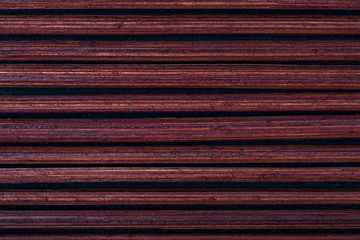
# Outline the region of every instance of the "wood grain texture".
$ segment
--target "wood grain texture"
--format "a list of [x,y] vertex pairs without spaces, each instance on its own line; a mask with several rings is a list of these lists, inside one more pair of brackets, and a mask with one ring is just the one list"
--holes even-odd
[[284,235],[273,234],[263,235],[251,235],[247,234],[239,235],[229,235],[225,234],[219,235],[215,234],[209,235],[190,235],[186,234],[176,235],[171,234],[167,235],[141,235],[137,234],[127,235],[119,235],[115,234],[107,235],[101,235],[97,234],[87,235],[80,234],[72,235],[63,235],[65,234],[57,235],[37,235],[0,235],[0,240],[13,240],[17,239],[30,240],[46,240],[50,239],[59,240],[84,240],[82,239],[91,240],[159,240],[191,240],[195,239],[200,240],[303,240],[307,239],[318,240],[359,240],[360,235],[354,234],[303,234],[295,235],[297,234],[289,235],[290,234]]
[[360,117],[356,115],[311,115],[307,116],[277,116],[243,117],[196,118],[160,118],[138,119],[0,119],[0,142],[82,142],[152,142],[173,141],[177,142],[196,141],[247,140],[280,140],[293,139],[297,140],[306,139],[354,139],[360,137]]
[[0,183],[64,183],[87,182],[259,182],[263,183],[280,182],[360,182],[360,168],[356,167],[300,168],[295,168],[255,167],[244,168],[234,167],[161,167],[82,167],[69,168],[0,168]]
[[303,41],[197,41],[193,42],[189,41],[145,41],[141,42],[129,41],[41,41],[0,41],[0,61],[95,61],[124,61],[128,62],[135,61],[158,62],[166,61],[179,62],[185,61],[190,62],[195,62],[199,61],[206,62],[247,61],[360,61],[360,41],[353,41],[349,40],[339,41],[332,40],[324,41],[309,40]]
[[59,211],[8,211],[0,210],[0,229],[75,229],[181,229],[290,229],[352,229],[360,227],[360,210],[233,210],[229,211],[219,210],[195,211],[167,210],[145,210],[141,211],[133,210],[123,211],[119,210],[95,211]]
[[283,146],[246,146],[242,145],[238,146],[208,146],[139,146],[101,147],[97,146],[81,147],[28,147],[20,146],[0,147],[0,164],[162,164],[221,163],[329,163],[352,162],[360,162],[360,148],[358,145],[350,146],[317,146],[305,145]]
[[293,16],[278,16],[274,15],[260,16],[251,15],[225,16],[203,15],[197,16],[189,15],[149,16],[94,16],[90,15],[86,16],[82,15],[76,16],[43,16],[39,15],[35,16],[0,16],[0,34],[49,35],[128,35],[155,34],[297,34],[320,35],[360,35],[360,17],[356,16],[301,16],[297,15]]
[[278,205],[283,204],[308,205],[315,204],[360,204],[360,192],[354,191],[343,192],[331,191],[279,191],[235,191],[237,192],[229,191],[210,192],[202,191],[180,192],[173,191],[155,192],[137,192],[115,191],[104,190],[100,191],[86,190],[35,190],[31,191],[7,190],[0,190],[0,204],[3,205],[215,205],[219,204],[230,205],[251,205],[266,204],[264,205],[274,204]]
[[295,235],[286,234],[281,235],[277,234],[259,234],[257,235],[253,234],[231,235],[225,234],[219,235],[215,234],[209,235],[191,235],[187,234],[175,235],[171,234],[165,235],[142,235],[136,234],[120,235],[116,234],[102,235],[98,234],[86,235],[82,234],[70,235],[48,235],[50,234],[42,235],[35,235],[0,235],[0,240],[14,240],[18,239],[29,240],[49,240],[47,239],[61,240],[131,240],[195,240],[193,239],[200,240],[303,240],[307,239],[318,240],[358,240],[360,237],[360,235],[356,234],[303,234]]
[[79,0],[75,2],[68,0],[55,0],[51,1],[43,0],[8,0],[0,2],[0,9],[341,9],[360,10],[360,3],[356,0],[273,0],[249,0],[245,1],[227,0],[180,0],[175,2],[168,0],[120,0],[116,1],[104,0]]
[[273,89],[340,89],[360,89],[360,66],[323,66],[299,65],[295,66],[285,65],[202,65],[181,64],[175,65],[164,64],[146,65],[135,64],[131,65],[71,65],[19,64],[15,65],[7,64],[0,64],[0,87],[23,88],[35,87],[42,88],[154,88],[218,88]]
[[0,96],[0,113],[61,113],[116,112],[126,113],[135,112],[257,112],[308,111],[360,111],[360,93],[272,93],[268,94],[130,94],[92,95],[45,95],[41,96],[25,95]]

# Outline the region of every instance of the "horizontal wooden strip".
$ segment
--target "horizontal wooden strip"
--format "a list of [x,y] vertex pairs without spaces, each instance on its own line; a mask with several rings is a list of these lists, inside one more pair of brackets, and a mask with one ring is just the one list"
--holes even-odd
[[360,93],[274,93],[270,94],[132,94],[110,95],[50,95],[36,96],[32,95],[4,96],[0,96],[0,113],[75,113],[98,112],[119,112],[123,113],[136,112],[252,112],[259,111],[263,112],[268,111],[274,112],[289,111],[360,111]]
[[141,119],[0,119],[0,142],[139,142],[184,141],[255,140],[271,140],[292,139],[296,140],[307,139],[352,139],[360,137],[360,117],[356,115],[328,115],[316,116],[272,116],[250,117],[200,118],[163,118]]
[[172,61],[174,62],[185,61],[193,62],[198,61],[215,62],[228,61],[360,61],[360,41],[337,41],[333,40],[325,41],[320,41],[308,40],[306,41],[197,41],[193,42],[187,41],[146,41],[142,42],[128,41],[0,41],[0,60],[5,61],[114,61],[145,61],[149,62],[164,61]]
[[107,211],[61,211],[0,211],[0,229],[7,229],[86,229],[190,229],[322,229],[351,229],[360,227],[360,210],[233,210],[229,211],[219,210],[195,211],[171,210],[163,210],[123,211],[119,210]]
[[346,9],[355,10],[360,9],[360,3],[356,0],[328,0],[324,1],[312,0],[284,0],[280,1],[276,0],[250,0],[244,1],[222,0],[180,0],[175,2],[167,0],[134,0],[128,1],[120,0],[116,1],[106,0],[79,0],[75,2],[68,0],[54,0],[50,2],[46,0],[24,0],[20,1],[16,0],[7,0],[0,3],[0,9]]
[[78,234],[74,235],[66,235],[62,234],[56,235],[37,235],[0,235],[0,240],[15,240],[19,239],[28,240],[46,240],[50,239],[59,240],[87,240],[91,239],[104,240],[171,240],[240,240],[300,240],[308,239],[317,240],[358,240],[360,237],[360,235],[356,234],[312,234],[286,235],[272,234],[256,235],[252,234],[232,235],[225,234],[219,235],[215,234],[209,235],[190,235],[186,234],[176,235],[171,234],[153,235],[139,235],[135,234],[121,235],[116,234],[102,235],[97,234],[87,235],[83,235]]
[[190,15],[154,16],[52,16],[0,16],[0,34],[51,35],[51,34],[60,35],[116,35],[123,34],[127,35],[144,34],[298,34],[331,35],[360,35],[360,17],[356,16],[273,16],[255,16],[251,15],[235,16],[194,16]]
[[360,162],[360,146],[312,146],[308,145],[280,146],[261,146],[257,145],[255,146],[137,146],[101,147],[97,146],[85,147],[18,147],[14,146],[8,147],[0,147],[0,164],[150,164],[154,163],[161,164],[218,163],[296,163],[339,162]]
[[161,168],[155,167],[150,168],[138,167],[80,167],[76,168],[0,168],[0,183],[60,183],[83,182],[263,182],[261,183],[270,182],[360,182],[360,168],[354,167],[309,168],[263,168],[259,167],[255,168],[244,168],[234,167],[230,168],[222,167],[165,167]]
[[306,239],[319,240],[358,240],[360,237],[360,235],[356,234],[310,234],[288,235],[269,234],[267,235],[252,235],[248,234],[236,235],[229,235],[225,234],[219,235],[215,234],[209,235],[190,235],[186,234],[176,235],[171,234],[153,235],[137,235],[133,234],[125,235],[119,235],[115,234],[103,235],[96,234],[88,235],[82,235],[78,234],[74,235],[66,235],[62,234],[56,235],[0,235],[0,240],[14,240],[18,239],[29,240],[46,240],[50,239],[59,240],[87,240],[91,239],[104,240],[159,240],[194,240],[192,239],[201,240],[268,240],[302,240]]
[[360,204],[360,192],[355,192],[351,191],[345,192],[309,192],[305,191],[289,192],[272,191],[262,192],[258,191],[254,192],[241,191],[237,192],[171,192],[133,192],[111,191],[65,191],[67,190],[59,191],[18,191],[4,190],[0,192],[0,205],[205,205],[223,204],[228,205],[250,205],[263,204],[267,205],[272,204],[295,204],[299,205],[308,204]]
[[268,89],[360,89],[360,67],[356,66],[305,66],[299,65],[295,66],[277,65],[156,65],[30,65],[23,64],[19,65],[0,65],[0,87],[43,88],[137,88],[243,88]]

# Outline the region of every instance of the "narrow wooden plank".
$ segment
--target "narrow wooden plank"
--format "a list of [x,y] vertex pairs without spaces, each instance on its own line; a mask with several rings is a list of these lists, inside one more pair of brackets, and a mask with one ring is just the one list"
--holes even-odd
[[150,240],[191,240],[195,239],[200,240],[302,240],[306,239],[319,240],[358,240],[360,237],[360,235],[356,234],[305,234],[293,235],[285,234],[281,235],[277,234],[272,234],[262,235],[260,234],[256,235],[252,234],[232,235],[224,234],[220,235],[216,234],[208,235],[190,235],[186,234],[176,235],[171,234],[153,235],[140,235],[136,234],[122,235],[115,234],[107,235],[94,234],[90,235],[79,234],[73,235],[48,235],[50,234],[42,235],[37,235],[0,235],[0,240],[15,240],[19,239],[28,240],[46,240],[50,239],[59,240],[145,240],[143,239]]
[[208,192],[199,191],[195,192],[176,192],[172,191],[156,192],[139,192],[113,191],[105,190],[101,191],[81,190],[50,190],[46,191],[42,190],[25,191],[13,190],[0,190],[0,204],[3,205],[205,205],[214,205],[218,204],[231,205],[252,205],[263,204],[267,205],[274,204],[278,205],[283,204],[309,205],[314,204],[360,204],[360,192],[352,191],[343,192],[312,191],[263,191],[265,192],[257,191],[253,192],[249,191],[230,191]]
[[360,3],[356,0],[284,0],[249,0],[245,1],[223,0],[180,0],[175,2],[168,0],[120,0],[116,1],[106,0],[79,0],[75,2],[68,0],[55,0],[51,1],[43,0],[7,0],[0,2],[0,9],[323,9],[356,10],[360,10]]
[[360,227],[360,210],[225,210],[188,211],[178,210],[147,210],[139,211],[135,210],[123,211],[122,210],[106,211],[61,211],[0,211],[0,229],[15,229],[109,229],[213,229],[352,229]]
[[195,141],[228,140],[271,140],[292,139],[296,140],[307,139],[352,139],[360,137],[360,117],[356,115],[311,115],[307,116],[272,116],[250,117],[229,117],[207,118],[165,118],[135,119],[0,119],[0,142],[114,142],[130,142]]
[[0,113],[75,113],[98,112],[119,112],[123,113],[136,112],[253,112],[257,111],[264,112],[303,111],[360,111],[360,93],[271,93],[269,94],[145,94],[89,95],[22,95],[0,96]]
[[360,162],[360,148],[358,145],[352,146],[315,146],[307,145],[281,146],[247,146],[243,145],[237,146],[208,146],[137,146],[101,147],[97,146],[85,147],[26,147],[22,146],[0,147],[0,164],[155,164],[178,164],[201,163],[319,163],[324,162],[328,163],[332,162],[336,163],[345,162]]
[[60,65],[28,64],[8,65],[1,64],[0,69],[0,87],[23,88],[35,87],[42,88],[153,88],[242,88],[265,89],[347,89],[360,89],[360,66],[336,66],[270,65],[187,65],[183,64],[173,65],[84,65]]
[[260,182],[264,183],[269,182],[360,182],[360,168],[356,167],[346,167],[308,168],[296,168],[252,167],[246,168],[234,167],[230,168],[222,167],[150,167],[80,167],[76,168],[0,168],[0,183],[62,183],[85,182]]
[[323,41],[308,40],[306,41],[197,41],[193,42],[189,41],[145,41],[139,42],[131,41],[0,41],[0,60],[5,61],[114,61],[145,61],[149,62],[166,61],[179,62],[184,61],[191,62],[202,61],[206,62],[245,61],[360,61],[360,41],[349,41],[351,40],[337,41],[333,40]]
[[282,16],[270,15],[264,16],[248,15],[226,16],[192,15],[150,16],[74,16],[59,15],[35,16],[5,16],[0,16],[0,34],[50,35],[119,35],[158,34],[302,34],[325,35],[360,35],[360,17],[356,16],[301,16],[297,15],[293,16]]

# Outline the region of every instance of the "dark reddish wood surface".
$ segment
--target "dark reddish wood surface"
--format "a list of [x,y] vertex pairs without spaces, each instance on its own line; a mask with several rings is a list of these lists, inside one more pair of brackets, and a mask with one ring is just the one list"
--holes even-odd
[[360,89],[360,69],[357,65],[352,66],[296,65],[236,65],[232,64],[228,65],[180,64],[176,65],[166,64],[160,64],[148,65],[144,64],[122,65],[86,65],[70,64],[62,65],[26,64],[6,65],[0,64],[0,87],[23,88],[35,87],[42,88],[136,88],[224,88],[279,89],[309,89],[314,90],[335,89],[339,90],[346,89],[351,90]]
[[97,146],[79,147],[28,147],[20,146],[0,147],[0,164],[154,164],[170,164],[183,163],[187,164],[196,163],[313,163],[360,162],[360,149],[357,145],[351,146],[328,146],[304,145],[282,146],[248,146],[244,145],[234,146],[145,146],[101,147]]
[[175,191],[147,192],[114,191],[104,190],[99,191],[89,190],[45,190],[22,191],[2,190],[0,193],[0,204],[3,205],[214,205],[218,204],[233,205],[239,205],[243,204],[247,205],[268,204],[295,204],[299,205],[324,204],[360,204],[360,192],[354,191],[340,192],[332,191],[263,191],[220,191],[216,192],[202,191],[190,191],[185,192]]
[[271,112],[294,111],[360,111],[360,93],[285,93],[253,94],[248,94],[150,94],[92,95],[54,95],[34,96],[30,95],[20,96],[0,96],[0,113],[73,113],[80,112],[84,113],[89,112],[198,112]]
[[206,62],[247,61],[360,61],[360,41],[345,40],[341,41],[330,40],[324,41],[309,40],[301,41],[155,41],[48,41],[0,41],[0,61],[95,61],[139,61],[152,62],[167,61],[180,62],[184,61],[191,62],[201,61]]
[[306,139],[355,139],[360,137],[360,117],[356,115],[317,115],[312,116],[277,116],[243,117],[197,118],[160,118],[138,119],[0,119],[0,142],[43,142],[47,143],[52,142],[151,142],[174,141],[178,142],[195,141],[246,140],[284,140],[293,139],[297,140]]
[[118,210],[96,211],[92,210],[64,211],[57,210],[51,211],[8,211],[0,210],[0,229],[8,228],[11,229],[77,229],[183,229],[317,229],[321,228],[326,229],[355,229],[360,227],[360,210],[226,210],[187,211],[179,210],[131,210],[125,211]]
[[360,3],[356,0],[273,0],[248,0],[244,1],[230,0],[181,0],[177,1],[163,0],[121,0],[117,1],[105,0],[79,0],[75,2],[70,0],[55,0],[51,1],[43,0],[24,0],[20,1],[16,0],[8,0],[0,2],[0,9],[341,9],[360,10]]
[[28,16],[0,16],[0,34],[21,34],[32,35],[36,34],[43,35],[50,34],[65,35],[119,35],[124,34],[128,35],[155,34],[287,34],[342,35],[360,35],[360,28],[356,26],[360,25],[360,17],[356,16],[285,16],[277,15],[260,16],[248,15],[226,16],[191,15],[149,16],[86,16],[82,15],[78,16]]
[[269,182],[360,182],[360,168],[356,167],[344,167],[292,168],[286,167],[282,168],[270,167],[244,167],[246,168],[236,167],[158,167],[69,167],[65,168],[4,168],[0,169],[0,183],[58,183],[81,182],[258,182],[262,183]]

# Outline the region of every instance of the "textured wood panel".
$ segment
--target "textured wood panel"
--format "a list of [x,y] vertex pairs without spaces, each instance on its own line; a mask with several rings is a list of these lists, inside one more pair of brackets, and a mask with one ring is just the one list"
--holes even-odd
[[116,191],[102,190],[104,191],[78,190],[54,190],[45,191],[41,190],[27,191],[14,191],[4,190],[0,192],[0,204],[3,205],[220,205],[239,205],[243,204],[247,205],[270,204],[288,204],[309,205],[313,204],[317,205],[322,204],[360,204],[360,192],[356,191],[339,192],[329,191],[252,191],[221,191],[215,192],[203,191],[179,192],[181,191],[171,192],[167,191],[155,192],[142,192]]
[[272,140],[335,139],[355,139],[360,137],[360,117],[356,115],[322,115],[318,116],[299,116],[235,117],[213,118],[160,118],[138,119],[0,119],[0,141],[12,143],[17,142],[111,142],[152,142],[173,141],[177,142],[196,141],[246,140]]
[[81,0],[74,2],[70,0],[55,0],[50,2],[45,0],[24,0],[20,1],[16,0],[8,0],[0,2],[0,9],[240,9],[238,8],[245,9],[341,9],[360,10],[360,3],[356,0],[273,0],[249,0],[245,1],[225,0],[195,0],[181,0],[176,2],[167,0],[125,0],[116,1],[104,0]]
[[254,16],[250,15],[234,16],[209,16],[205,15],[195,16],[190,15],[185,16],[110,16],[41,16],[0,16],[0,34],[26,34],[31,35],[35,34],[44,35],[118,35],[123,34],[127,35],[156,34],[288,34],[343,35],[360,35],[360,29],[357,27],[360,23],[360,17],[356,16],[271,16]]
[[84,211],[9,211],[0,210],[0,229],[8,228],[13,229],[20,229],[24,228],[31,229],[47,228],[60,229],[122,229],[126,228],[133,229],[227,229],[231,228],[236,229],[315,229],[319,228],[328,229],[338,229],[345,228],[352,229],[359,228],[360,224],[360,210],[230,210],[185,211],[173,210],[147,210],[139,211],[135,210],[123,211],[119,210],[97,211],[92,210]]
[[160,62],[158,61],[184,62],[182,61],[193,62],[199,61],[206,62],[247,61],[360,61],[360,41],[350,41],[352,40],[340,41],[331,40],[323,41],[310,40],[300,41],[155,41],[48,41],[0,41],[0,61],[109,61],[122,61],[126,62],[133,61]]
[[259,145],[251,146],[246,145],[234,146],[205,146],[141,146],[105,147],[93,146],[83,147],[79,146],[69,147],[17,147],[13,146],[7,147],[0,147],[0,164],[155,164],[162,164],[221,163],[339,163],[360,162],[360,149],[357,145],[351,146],[340,146],[336,145],[324,146],[307,145],[277,146],[263,146]]
[[44,88],[156,88],[231,88],[254,89],[293,89],[322,90],[326,89],[337,90],[360,90],[360,70],[359,66],[296,65],[222,65],[178,64],[174,65],[168,64],[138,65],[83,65],[73,64],[61,65],[25,64],[7,65],[1,64],[0,69],[0,86],[10,88],[29,88],[33,87]]

